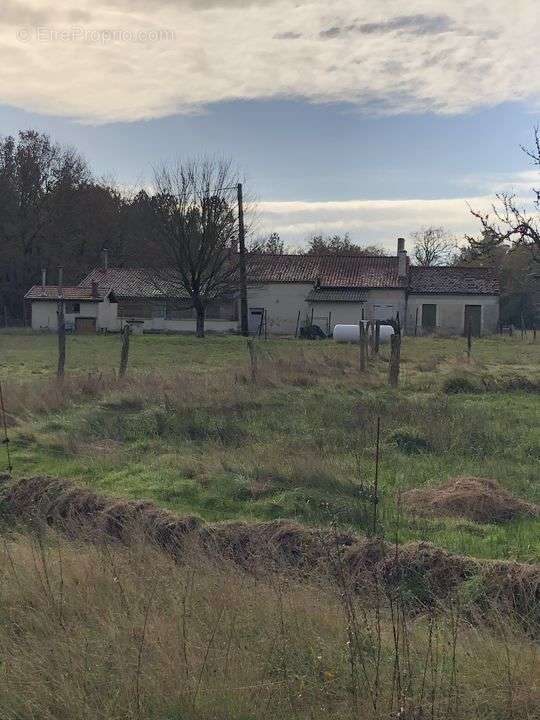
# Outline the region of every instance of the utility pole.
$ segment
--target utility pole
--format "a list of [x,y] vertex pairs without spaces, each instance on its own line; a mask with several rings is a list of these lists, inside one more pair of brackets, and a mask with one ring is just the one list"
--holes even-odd
[[241,332],[244,337],[249,337],[248,312],[247,283],[246,255],[245,238],[244,211],[243,202],[243,187],[241,182],[237,185],[238,201],[239,242],[239,268],[240,290],[241,314]]
[[57,377],[60,381],[64,378],[66,355],[65,311],[63,287],[63,268],[59,266],[58,273],[58,290],[57,313],[58,356]]

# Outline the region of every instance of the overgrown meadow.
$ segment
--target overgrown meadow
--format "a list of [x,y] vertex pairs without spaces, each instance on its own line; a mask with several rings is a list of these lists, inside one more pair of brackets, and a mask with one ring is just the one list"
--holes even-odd
[[536,518],[480,523],[457,517],[434,517],[403,505],[400,497],[412,488],[435,487],[459,475],[492,478],[517,497],[534,504],[540,502],[540,342],[534,344],[532,336],[476,340],[469,363],[463,338],[404,338],[400,388],[394,392],[387,386],[388,350],[371,359],[367,374],[359,373],[358,347],[319,342],[277,340],[257,342],[255,376],[244,338],[231,337],[132,336],[128,378],[116,379],[121,343],[119,336],[68,337],[66,378],[62,384],[55,382],[56,342],[54,335],[0,333],[0,375],[4,388],[15,477],[43,474],[65,477],[118,497],[149,498],[180,514],[195,514],[209,520],[290,518],[309,525],[331,525],[361,533],[372,533],[377,417],[381,423],[377,533],[399,541],[424,539],[454,552],[482,557],[538,562],[540,555],[540,520]]

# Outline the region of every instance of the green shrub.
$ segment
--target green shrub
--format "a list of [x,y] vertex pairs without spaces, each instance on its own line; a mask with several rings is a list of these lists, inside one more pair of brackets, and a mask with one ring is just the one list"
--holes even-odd
[[454,375],[449,377],[443,382],[442,389],[446,394],[477,393],[485,391],[485,386],[483,386],[479,378],[473,376],[463,375]]
[[389,438],[390,442],[398,446],[401,451],[407,454],[415,454],[425,452],[429,452],[433,450],[431,443],[425,438],[420,435],[415,429],[409,428],[400,428],[390,434]]

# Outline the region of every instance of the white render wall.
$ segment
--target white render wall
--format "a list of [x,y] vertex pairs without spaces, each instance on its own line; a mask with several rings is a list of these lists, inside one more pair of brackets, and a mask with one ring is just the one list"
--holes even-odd
[[[332,333],[336,325],[340,324],[355,325],[362,319],[362,310],[364,310],[364,320],[380,319],[384,320],[396,318],[398,311],[402,319],[405,315],[405,294],[403,290],[371,290],[366,292],[366,303],[335,302],[331,303],[309,303],[309,315],[313,307],[315,318],[328,317],[331,312],[330,327]],[[326,331],[326,324],[321,322],[322,329]]]
[[322,328],[326,330],[326,319],[331,312],[331,331],[338,324],[357,324],[361,318],[363,307],[365,319],[386,319],[399,313],[402,319],[405,315],[405,291],[400,289],[378,290],[368,290],[366,303],[313,303],[307,301],[307,297],[313,289],[313,283],[269,283],[264,285],[248,288],[248,308],[264,308],[267,312],[268,334],[283,335],[291,335],[295,333],[299,311],[301,316],[301,322],[310,317],[313,308],[313,314]]
[[267,313],[267,326],[269,334],[291,335],[295,333],[299,310],[302,322],[311,311],[306,300],[308,294],[313,288],[312,283],[269,283],[262,285],[248,288],[248,308],[264,308]]
[[[32,304],[32,329],[39,331],[57,331],[57,301],[34,301]],[[104,303],[80,302],[80,312],[75,314],[71,313],[65,313],[65,321],[68,326],[75,325],[75,319],[78,317],[93,317],[98,318],[98,307]]]
[[433,304],[437,306],[436,325],[436,331],[443,334],[456,335],[464,334],[465,320],[465,305],[480,305],[482,309],[481,316],[481,335],[487,335],[496,333],[499,320],[499,296],[466,295],[428,295],[410,295],[408,299],[407,322],[406,332],[410,334],[414,334],[416,318],[416,311],[418,307],[418,334],[422,332],[422,304]]

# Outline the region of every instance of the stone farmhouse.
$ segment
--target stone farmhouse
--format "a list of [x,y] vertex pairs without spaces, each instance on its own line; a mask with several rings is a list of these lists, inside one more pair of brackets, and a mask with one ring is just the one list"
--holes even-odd
[[[407,334],[463,334],[470,323],[476,336],[496,333],[499,320],[499,284],[492,269],[469,267],[417,267],[410,264],[404,241],[400,238],[395,256],[333,255],[254,255],[248,257],[248,299],[250,331],[257,334],[264,326],[269,335],[295,335],[301,325],[314,323],[330,334],[336,324],[355,324],[362,320],[385,320],[398,316]],[[195,314],[188,301],[158,286],[151,271],[143,268],[95,268],[77,287],[62,287],[67,328],[77,332],[119,331],[127,321],[136,329],[146,332],[194,332]],[[59,288],[42,283],[31,288],[24,298],[31,306],[32,329],[56,331]],[[239,332],[239,301],[235,296],[207,307],[206,330],[218,332]]]

